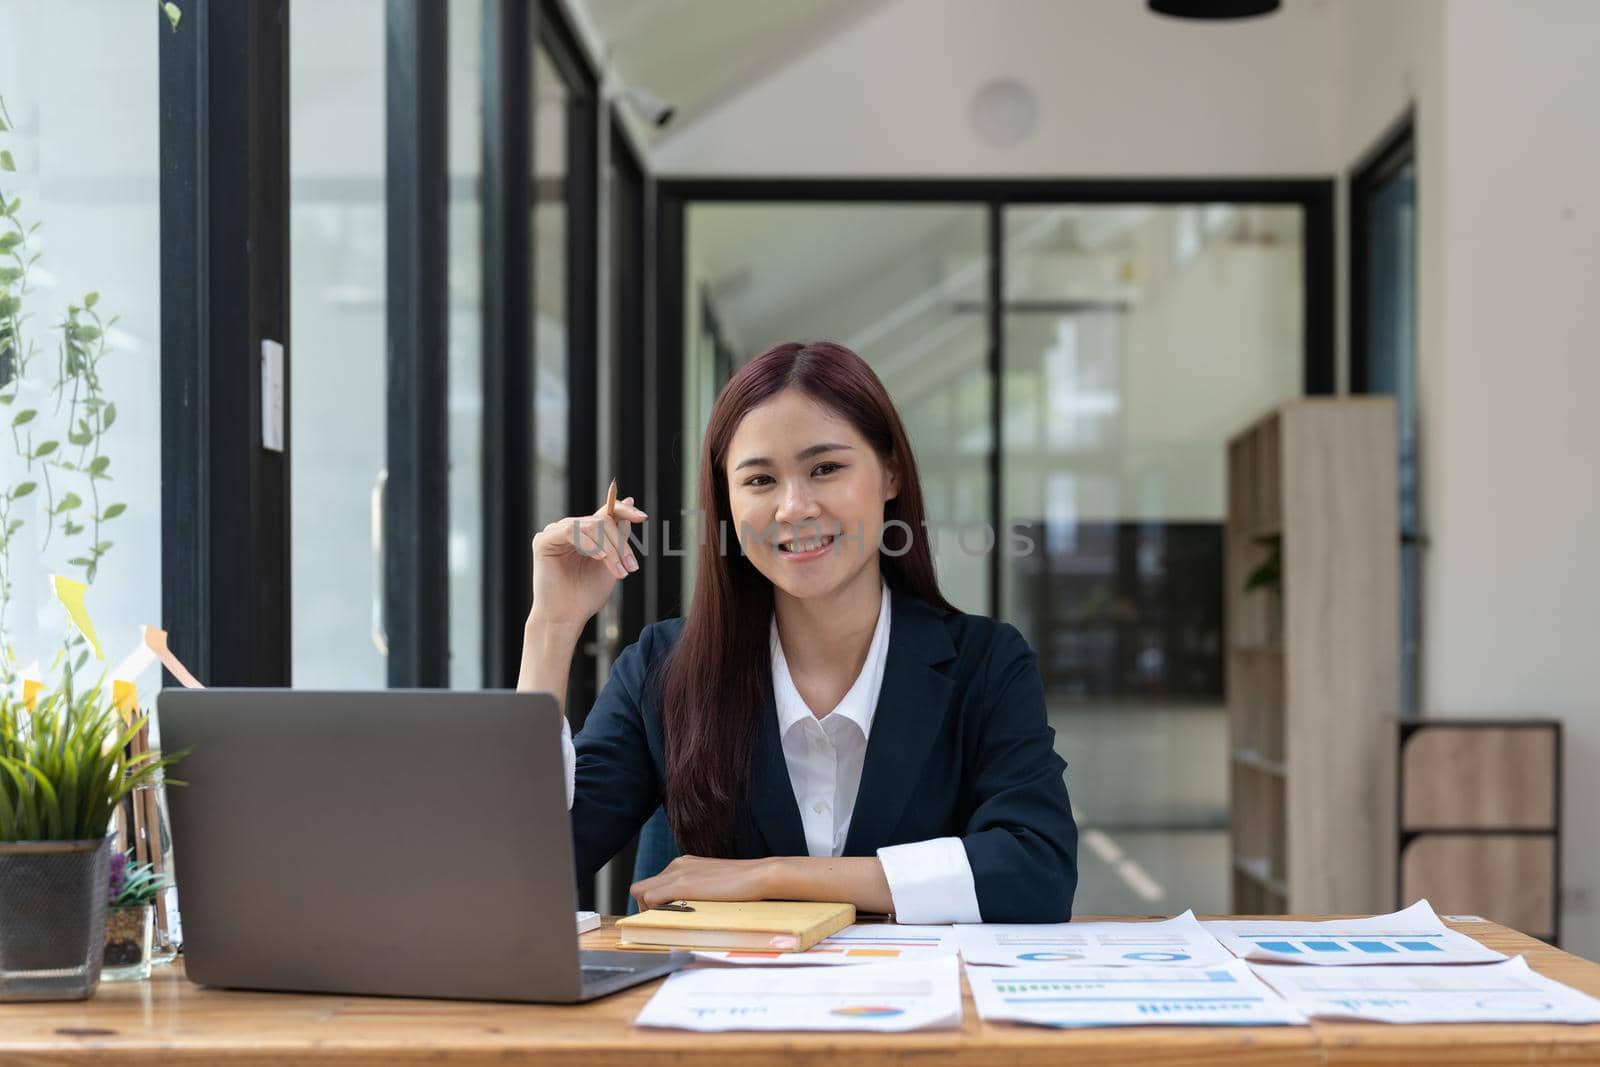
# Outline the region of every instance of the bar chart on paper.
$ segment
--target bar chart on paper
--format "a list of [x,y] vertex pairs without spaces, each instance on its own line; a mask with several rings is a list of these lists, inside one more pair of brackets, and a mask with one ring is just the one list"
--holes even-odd
[[1314,935],[1287,936],[1281,935],[1242,935],[1243,939],[1251,942],[1268,951],[1290,955],[1307,954],[1365,954],[1371,956],[1409,956],[1413,962],[1419,957],[1442,954],[1444,950],[1437,935],[1422,934],[1401,938],[1343,937],[1330,938]]
[[1254,961],[1321,965],[1482,963],[1501,961],[1506,957],[1459,933],[1445,928],[1426,901],[1420,901],[1402,912],[1369,918],[1318,921],[1266,920],[1219,920],[1202,924],[1237,956]]
[[1010,968],[967,966],[966,974],[977,1008],[984,1019],[1063,1027],[1081,1027],[1160,1024],[1243,1025],[1299,1024],[1305,1019],[1270,990],[1237,960],[1220,966],[1200,968],[1027,965]]

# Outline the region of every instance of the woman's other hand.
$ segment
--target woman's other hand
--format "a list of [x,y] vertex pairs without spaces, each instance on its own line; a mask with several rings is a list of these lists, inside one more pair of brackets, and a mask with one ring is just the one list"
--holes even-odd
[[718,859],[690,856],[678,856],[659,875],[634,883],[630,888],[630,894],[643,910],[680,899],[693,899],[713,901],[749,901],[767,899],[773,865],[769,859],[740,860]]

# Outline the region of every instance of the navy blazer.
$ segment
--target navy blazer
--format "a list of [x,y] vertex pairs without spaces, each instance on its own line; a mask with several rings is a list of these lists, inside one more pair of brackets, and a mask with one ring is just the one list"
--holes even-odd
[[[1034,653],[1014,627],[988,618],[939,610],[893,591],[890,638],[883,680],[844,852],[845,856],[873,856],[880,847],[948,836],[961,837],[973,873],[980,912],[985,922],[1041,923],[1069,920],[1077,879],[1077,833],[1063,777],[1066,764],[1055,751]],[[576,784],[571,817],[578,876],[589,877],[634,836],[663,799],[665,752],[654,678],[683,627],[681,618],[651,624],[619,658],[575,742]],[[769,674],[750,786],[751,800],[735,832],[734,859],[809,854],[781,743]]]

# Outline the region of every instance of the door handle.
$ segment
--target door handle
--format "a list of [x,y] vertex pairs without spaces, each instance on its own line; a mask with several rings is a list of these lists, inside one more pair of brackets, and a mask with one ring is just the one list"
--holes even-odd
[[386,624],[384,509],[388,472],[384,467],[378,473],[370,493],[370,533],[373,570],[371,605],[371,639],[378,652],[386,657],[390,651]]

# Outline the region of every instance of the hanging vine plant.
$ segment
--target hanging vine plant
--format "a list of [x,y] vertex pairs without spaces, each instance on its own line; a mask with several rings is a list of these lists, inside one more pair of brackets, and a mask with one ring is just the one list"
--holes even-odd
[[[0,444],[0,664],[0,684],[13,685],[20,666],[14,649],[10,613],[15,595],[20,536],[33,535],[42,554],[54,544],[66,554],[66,568],[79,570],[86,585],[94,583],[106,555],[114,546],[106,527],[125,513],[128,504],[110,497],[112,460],[105,443],[117,420],[117,406],[104,389],[101,365],[114,352],[106,340],[118,317],[102,318],[99,293],[91,291],[69,304],[54,328],[54,373],[42,366],[40,339],[31,334],[33,314],[28,310],[30,271],[41,257],[35,242],[43,220],[24,218],[22,199],[9,189],[17,164],[5,141],[13,131],[13,120],[0,96],[0,428],[11,440]],[[70,626],[63,641],[65,683],[70,692],[72,673],[87,664],[87,640]],[[178,3],[157,1],[171,32],[176,32],[183,14]]]

